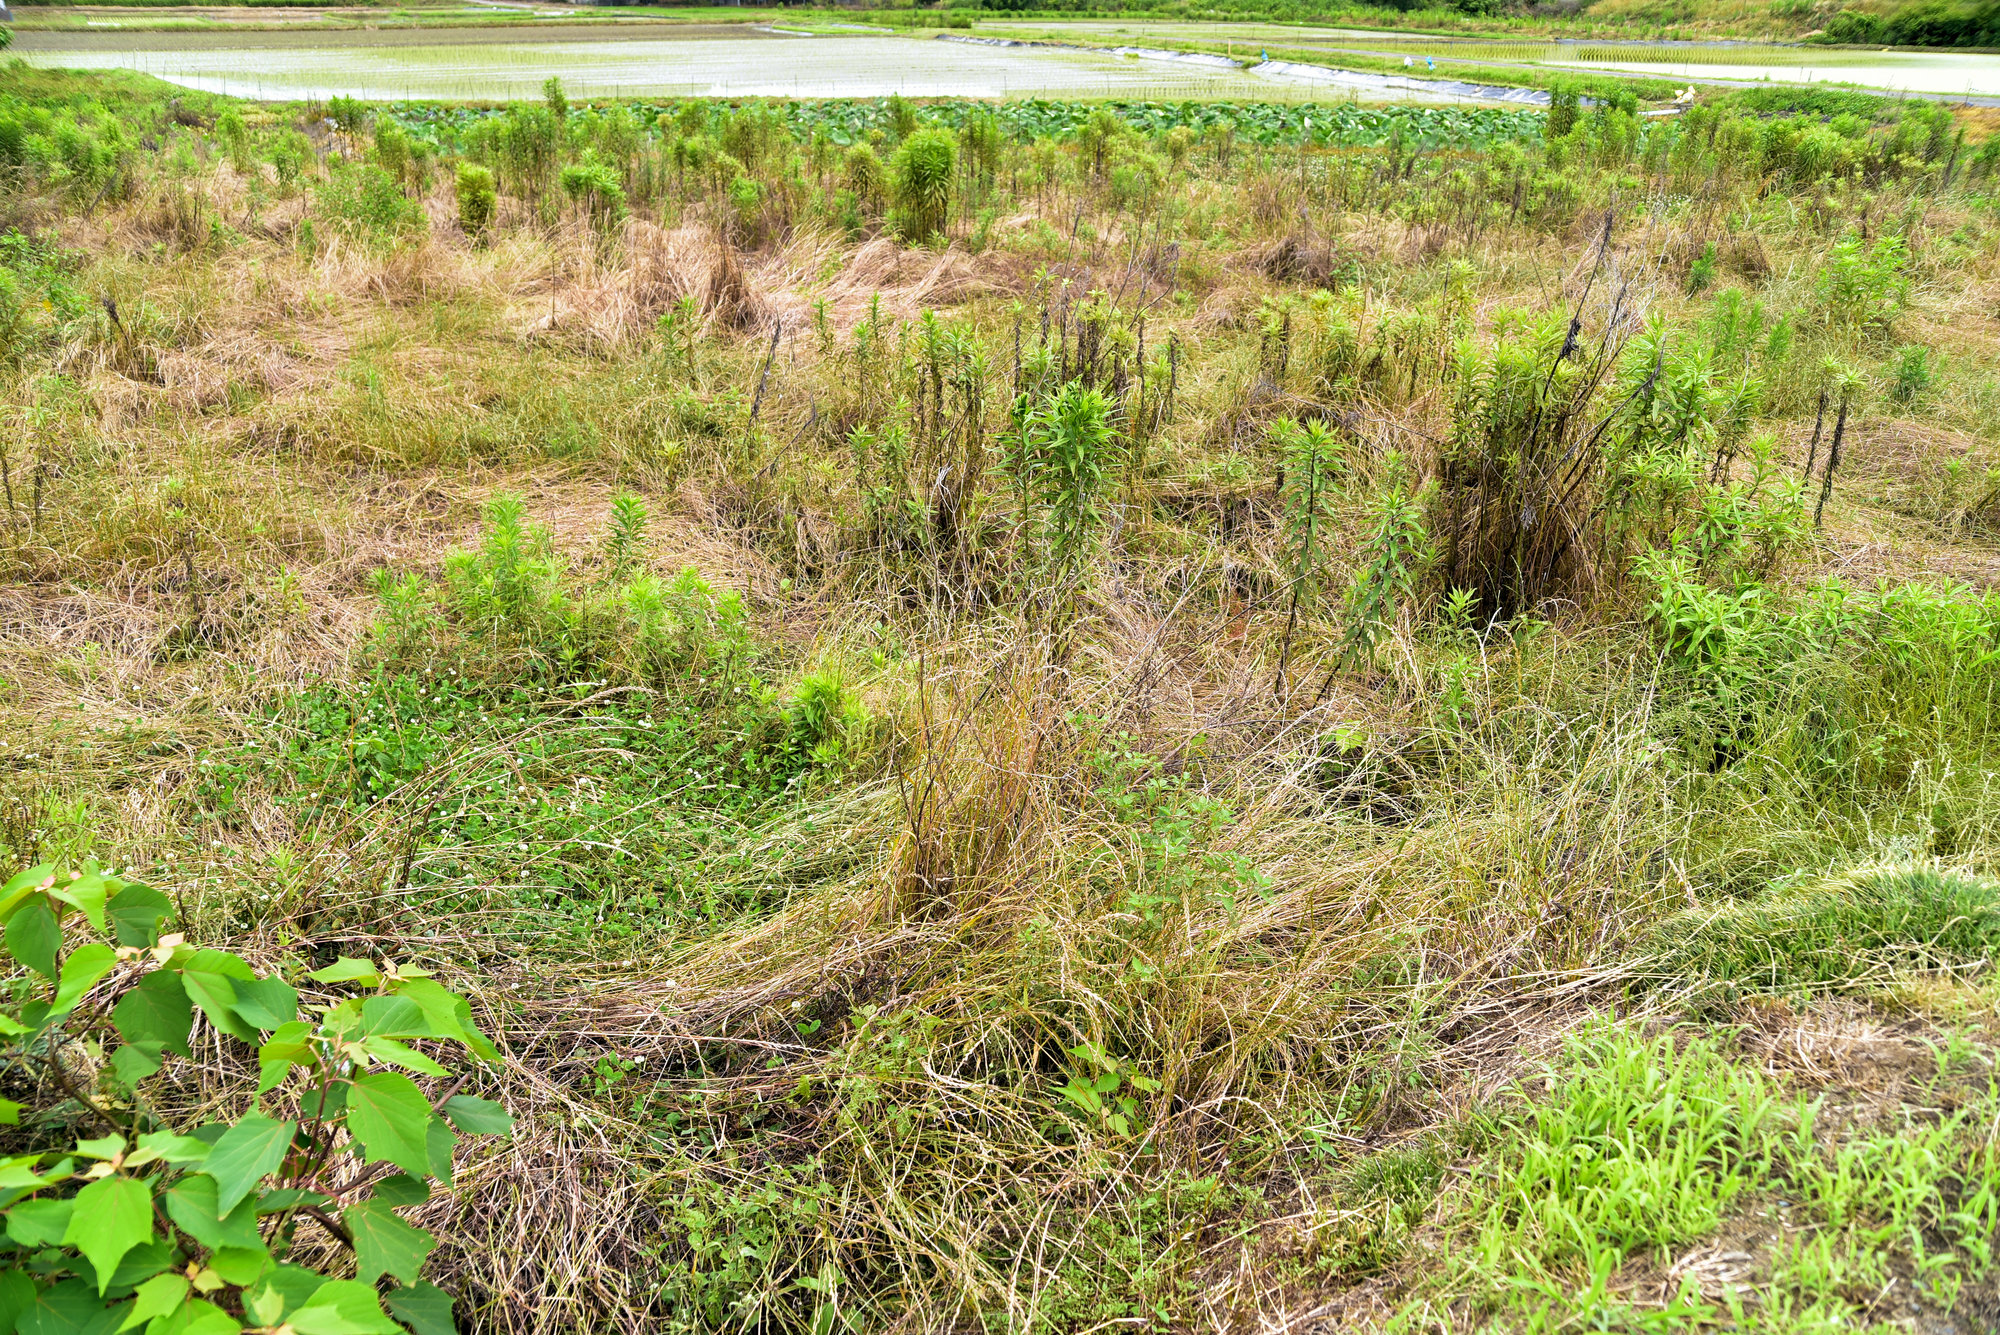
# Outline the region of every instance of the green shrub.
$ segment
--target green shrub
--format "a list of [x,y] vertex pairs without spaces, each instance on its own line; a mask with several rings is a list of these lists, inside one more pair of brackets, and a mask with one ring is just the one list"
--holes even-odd
[[1851,234],[1837,243],[1824,261],[1817,282],[1817,297],[1831,322],[1865,331],[1888,330],[1901,311],[1908,295],[1909,282],[1904,272],[1909,260],[1908,246],[1900,235],[1883,236],[1870,244]]
[[[447,1088],[433,1095],[403,1072],[445,1080],[453,1073],[412,1043],[462,1048],[484,1063],[500,1055],[472,1025],[468,1003],[417,969],[344,958],[306,976],[338,998],[301,1020],[298,991],[224,950],[199,949],[162,930],[174,914],[166,895],[96,869],[48,864],[19,873],[0,890],[6,949],[22,972],[0,1006],[0,1032],[10,1087],[52,1090],[46,1106],[0,1101],[0,1120],[24,1129],[6,1163],[4,1268],[0,1268],[0,1315],[33,1330],[237,1332],[247,1323],[305,1331],[394,1332],[378,1288],[385,1274],[398,1282],[385,1293],[390,1312],[426,1333],[452,1330],[452,1298],[420,1277],[437,1240],[396,1213],[430,1198],[432,1178],[449,1184],[457,1134],[505,1134],[512,1123],[500,1105]],[[188,1060],[196,1011],[235,1059],[258,1063],[257,1099],[249,1111],[185,1129],[166,1123],[150,1106],[149,1083],[172,1059]],[[306,1224],[337,1240],[353,1258],[355,1278],[334,1278],[292,1260],[296,1228]]]
[[604,225],[621,220],[627,212],[627,200],[618,170],[599,156],[594,149],[588,149],[577,162],[564,166],[559,173],[559,184],[571,200],[581,205],[592,223]]
[[1912,404],[1932,384],[1933,372],[1929,349],[1922,345],[1909,345],[1900,349],[1891,368],[1890,397],[1896,402],[1906,406]]
[[1576,86],[1566,81],[1557,81],[1551,85],[1549,107],[1546,118],[1545,138],[1552,140],[1564,138],[1578,125],[1580,117],[1580,100]]
[[469,162],[460,162],[455,169],[454,182],[460,225],[469,236],[483,236],[493,223],[497,212],[497,193],[493,174],[488,168]]
[[948,132],[932,129],[914,132],[900,145],[891,163],[898,228],[910,241],[925,242],[941,232],[948,223],[956,149],[955,141]]
[[836,767],[849,758],[849,746],[867,725],[868,717],[864,708],[851,697],[837,672],[828,670],[802,675],[785,715],[786,728],[785,751],[789,768],[799,770]]
[[422,231],[427,224],[421,205],[404,194],[399,183],[374,163],[349,163],[335,169],[317,191],[316,202],[319,215],[338,230],[355,237],[378,241],[394,241]]
[[281,186],[288,191],[296,186],[316,159],[310,141],[298,130],[289,130],[277,137],[270,145],[267,151]]

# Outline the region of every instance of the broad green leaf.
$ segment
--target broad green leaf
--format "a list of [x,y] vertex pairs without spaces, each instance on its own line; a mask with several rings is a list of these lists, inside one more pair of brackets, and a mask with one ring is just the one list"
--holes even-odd
[[465,1005],[463,999],[427,978],[410,978],[399,981],[395,986],[394,998],[411,1002],[422,1011],[429,1036],[463,1040],[466,1029],[460,1018],[460,1008]]
[[189,1039],[193,1009],[179,972],[155,971],[141,978],[137,984],[122,995],[112,1011],[113,1022],[122,1036],[130,1043],[157,1043],[165,1050],[190,1056]]
[[258,1090],[260,1094],[276,1087],[294,1066],[316,1066],[317,1055],[313,1046],[308,1040],[313,1027],[305,1021],[292,1021],[277,1027],[259,1050],[260,1076]]
[[257,975],[249,964],[233,953],[211,948],[196,950],[183,964],[183,968],[223,976],[233,980],[254,981]]
[[402,1335],[401,1331],[383,1311],[374,1287],[357,1281],[333,1280],[322,1284],[311,1298],[288,1317],[286,1322],[300,1335]]
[[11,1036],[23,1034],[30,1032],[29,1028],[8,1015],[0,1014],[0,1035]]
[[385,1202],[392,1206],[403,1206],[421,1204],[429,1200],[431,1193],[428,1181],[405,1174],[396,1174],[378,1181],[374,1187],[374,1199]]
[[249,1043],[257,1043],[261,1039],[258,1031],[237,1015],[235,1008],[236,998],[235,979],[221,973],[195,967],[191,964],[180,972],[188,996],[218,1030]]
[[76,1143],[75,1152],[82,1157],[102,1160],[115,1158],[126,1150],[127,1142],[122,1135],[113,1134],[105,1137],[81,1140]]
[[140,1148],[154,1152],[168,1163],[179,1165],[205,1161],[213,1148],[197,1138],[162,1131],[142,1134],[138,1141]]
[[160,924],[172,916],[172,904],[163,893],[141,884],[131,883],[125,885],[112,896],[106,906],[113,932],[120,945],[130,947],[150,947],[158,942]]
[[34,1248],[59,1244],[68,1228],[75,1204],[74,1199],[26,1201],[13,1207],[7,1215],[7,1235],[13,1241],[25,1247]]
[[20,1103],[0,1097],[0,1125],[7,1125],[11,1126],[19,1124],[19,1115],[23,1107]]
[[28,898],[44,889],[44,881],[52,884],[56,873],[55,864],[44,864],[25,870],[10,878],[0,890],[0,922],[10,921],[13,915]]
[[387,1160],[413,1175],[423,1176],[432,1170],[426,1135],[432,1114],[428,1100],[408,1077],[390,1072],[378,1072],[356,1078],[349,1087],[347,1125],[361,1144],[367,1161]]
[[99,942],[90,942],[76,948],[62,963],[57,993],[52,1006],[51,1016],[64,1015],[81,1000],[82,996],[116,964],[116,953],[111,947]]
[[156,1319],[148,1328],[147,1335],[237,1335],[242,1329],[241,1323],[216,1306],[201,1299],[192,1299],[166,1316]]
[[111,1064],[113,1071],[126,1087],[131,1088],[158,1072],[163,1065],[162,1046],[156,1043],[127,1043],[113,1052]]
[[96,929],[101,932],[105,930],[105,906],[111,886],[102,872],[88,871],[66,880],[59,875],[47,893],[53,898],[81,910]]
[[443,1066],[397,1040],[379,1036],[370,1036],[361,1041],[363,1051],[383,1062],[422,1074],[443,1077],[450,1074]]
[[103,1294],[124,1253],[152,1238],[152,1194],[146,1182],[114,1175],[92,1183],[79,1192],[62,1242],[76,1247],[90,1262],[100,1277],[99,1292]]
[[376,1035],[394,1038],[431,1036],[433,1030],[422,1008],[409,996],[390,994],[366,998],[361,1005],[361,1030],[364,1035]]
[[204,1170],[217,1184],[216,1208],[219,1214],[227,1214],[267,1176],[281,1164],[289,1147],[295,1128],[292,1122],[281,1122],[253,1113],[242,1118],[216,1143],[204,1165]]
[[342,1216],[354,1240],[357,1259],[357,1279],[371,1283],[384,1272],[404,1283],[414,1283],[419,1277],[424,1260],[437,1244],[433,1235],[402,1220],[390,1205],[380,1200],[368,1200],[349,1208]]
[[161,1197],[169,1217],[177,1228],[203,1246],[212,1249],[227,1247],[255,1247],[261,1241],[256,1227],[257,1206],[249,1200],[242,1201],[225,1217],[216,1209],[217,1189],[214,1179],[204,1174],[194,1174],[182,1178]]
[[56,977],[56,955],[61,939],[60,927],[50,902],[45,895],[35,895],[20,906],[7,922],[4,937],[8,952],[21,964],[49,978]]
[[265,977],[246,980],[234,980],[235,1010],[239,1016],[254,1027],[264,1030],[274,1030],[294,1021],[297,1014],[298,996],[297,991],[278,978]]
[[380,975],[378,966],[371,962],[342,956],[334,964],[307,974],[309,978],[322,983],[357,981],[372,986],[380,984]]
[[307,1120],[331,1120],[336,1118],[346,1109],[349,1086],[345,1083],[335,1083],[329,1085],[323,1090],[317,1088],[309,1089],[301,1096],[300,1105],[301,1117]]
[[[164,1240],[156,1238],[132,1248],[122,1259],[109,1280],[109,1290],[121,1292],[172,1268],[176,1255],[175,1250]],[[76,1263],[79,1269],[89,1263],[79,1258]]]
[[260,1246],[253,1248],[230,1247],[218,1249],[211,1254],[208,1265],[217,1275],[231,1284],[246,1286],[254,1283],[274,1267],[268,1248]]
[[513,1119],[500,1104],[474,1096],[456,1095],[446,1101],[440,1111],[462,1133],[477,1135],[506,1135],[512,1131]]
[[299,1266],[286,1263],[279,1265],[244,1293],[245,1312],[252,1320],[266,1326],[278,1325],[285,1314],[303,1305],[327,1282],[323,1275]]
[[426,1143],[431,1175],[449,1187],[453,1181],[453,1157],[457,1141],[455,1134],[442,1118],[433,1114],[426,1132]]
[[122,1331],[172,1311],[180,1306],[189,1291],[189,1281],[184,1275],[170,1273],[157,1276],[140,1285],[135,1294],[135,1301],[118,1329]]
[[78,1279],[70,1279],[38,1292],[34,1302],[20,1317],[15,1329],[18,1335],[114,1335],[120,1319],[119,1309],[105,1305],[91,1283]]
[[0,1270],[0,1332],[12,1331],[21,1315],[34,1305],[36,1297],[35,1284],[24,1271],[17,1269]]
[[389,1309],[417,1335],[457,1335],[452,1313],[453,1299],[450,1294],[428,1282],[399,1287],[388,1294],[386,1301]]

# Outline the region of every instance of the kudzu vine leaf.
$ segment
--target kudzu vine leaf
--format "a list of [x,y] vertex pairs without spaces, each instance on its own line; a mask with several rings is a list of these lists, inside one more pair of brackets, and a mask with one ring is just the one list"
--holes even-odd
[[367,1161],[388,1161],[417,1177],[431,1173],[432,1165],[427,1140],[432,1115],[428,1100],[408,1077],[391,1072],[378,1072],[356,1078],[349,1088],[346,1124],[361,1144]]
[[271,977],[234,980],[235,1012],[248,1024],[260,1030],[275,1030],[294,1021],[297,1013],[298,993],[282,980]]
[[160,924],[172,916],[172,904],[163,893],[141,884],[131,883],[125,885],[110,897],[106,907],[114,935],[120,945],[130,947],[148,947],[157,944]]
[[62,964],[58,989],[51,1010],[51,1017],[65,1014],[81,1000],[82,996],[116,964],[116,955],[111,947],[99,942],[90,942],[76,948]]
[[456,1136],[444,1119],[433,1113],[426,1132],[426,1144],[431,1174],[447,1186],[453,1183],[453,1157],[456,1145]]
[[181,1305],[189,1290],[189,1281],[184,1275],[170,1273],[157,1276],[140,1285],[135,1294],[135,1300],[118,1330],[122,1332],[148,1321],[155,1317],[168,1314]]
[[443,1077],[450,1074],[443,1066],[397,1040],[379,1036],[370,1036],[361,1041],[362,1050],[382,1062],[422,1074]]
[[129,1043],[117,1049],[112,1058],[111,1067],[121,1082],[129,1088],[157,1073],[163,1064],[161,1044],[147,1042],[143,1043]]
[[[180,973],[188,996],[218,1030],[249,1043],[258,1043],[259,1033],[238,1016],[235,1009],[235,978],[208,968],[198,967],[193,960]],[[198,956],[216,952],[198,952]]]
[[429,1283],[419,1283],[397,1288],[390,1292],[386,1299],[389,1309],[417,1335],[457,1335],[452,1313],[453,1299],[450,1294]]
[[257,1211],[254,1203],[246,1200],[225,1214],[216,1209],[217,1187],[214,1179],[203,1173],[182,1177],[162,1198],[169,1217],[177,1228],[203,1246],[212,1249],[227,1247],[254,1247],[260,1243],[256,1225]]
[[513,1119],[500,1104],[474,1096],[456,1095],[446,1101],[440,1111],[462,1133],[476,1135],[506,1135],[512,1131]]
[[28,1201],[13,1207],[7,1215],[7,1237],[23,1247],[35,1248],[57,1244],[67,1230],[75,1203],[73,1199]]
[[378,1181],[374,1187],[374,1199],[395,1206],[422,1204],[430,1199],[431,1192],[428,1184],[425,1180],[406,1174],[396,1174]]
[[277,1027],[259,1049],[260,1076],[257,1092],[261,1094],[278,1085],[294,1066],[313,1067],[318,1056],[309,1040],[313,1027],[304,1021],[292,1021]]
[[406,978],[398,983],[396,991],[391,998],[371,998],[370,1003],[379,1000],[409,1003],[421,1011],[425,1025],[423,1029],[408,1031],[414,1035],[463,1040],[465,1029],[461,1022],[459,1008],[465,1004],[463,1000],[433,981],[420,978]]
[[240,1322],[218,1307],[200,1299],[193,1299],[163,1318],[158,1318],[148,1327],[148,1335],[237,1335],[243,1328]]
[[122,995],[112,1011],[112,1019],[120,1034],[130,1043],[157,1043],[165,1050],[188,1056],[193,1007],[178,972],[156,971],[143,976],[137,984]]
[[307,977],[322,983],[357,981],[372,986],[379,983],[380,975],[377,966],[371,962],[342,956],[335,963],[325,968],[308,973]]
[[209,1259],[208,1266],[216,1275],[229,1283],[241,1286],[251,1285],[272,1269],[273,1262],[267,1248],[261,1245],[256,1247],[227,1247],[214,1250]]
[[133,1248],[152,1239],[152,1194],[148,1185],[136,1179],[113,1175],[91,1183],[78,1193],[62,1242],[76,1247],[91,1264],[98,1276],[100,1296],[107,1288],[120,1260]]
[[359,1281],[333,1280],[322,1284],[310,1299],[289,1315],[287,1322],[298,1335],[403,1335],[399,1327],[384,1313],[374,1287]]
[[4,936],[8,951],[19,963],[49,978],[56,977],[56,955],[61,937],[59,923],[47,895],[36,894],[20,905],[8,921]]
[[92,1286],[80,1279],[70,1279],[38,1292],[31,1306],[22,1313],[15,1328],[19,1335],[112,1335],[117,1319],[115,1309],[107,1308]]
[[59,874],[47,892],[53,898],[83,911],[94,927],[101,932],[105,929],[105,908],[111,885],[101,872],[89,871],[65,881]]
[[432,1036],[433,1030],[422,1008],[409,996],[392,994],[370,997],[363,1001],[361,1008],[361,1030],[364,1035],[397,1038]]
[[357,1279],[370,1283],[386,1272],[405,1284],[417,1282],[425,1259],[437,1244],[433,1235],[402,1220],[390,1205],[380,1200],[368,1200],[349,1208],[342,1216],[353,1238],[357,1259]]
[[42,889],[44,881],[52,884],[56,871],[54,864],[43,864],[22,871],[10,878],[0,890],[0,921],[8,920],[29,897]]
[[180,1135],[167,1131],[144,1133],[137,1139],[141,1150],[150,1151],[172,1165],[204,1162],[212,1151],[212,1145],[193,1137]]
[[253,1113],[240,1120],[216,1142],[204,1164],[204,1171],[217,1183],[216,1207],[218,1216],[225,1216],[265,1177],[282,1164],[296,1127],[291,1121],[281,1122]]
[[35,1304],[36,1288],[26,1272],[18,1269],[11,1269],[0,1273],[0,1331],[11,1331],[22,1314]]

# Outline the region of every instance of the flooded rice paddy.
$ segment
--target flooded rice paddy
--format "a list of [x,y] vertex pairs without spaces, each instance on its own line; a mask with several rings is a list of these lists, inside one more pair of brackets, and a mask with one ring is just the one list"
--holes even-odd
[[1870,51],[1831,47],[1734,42],[1533,41],[1411,35],[1374,30],[1282,24],[1219,25],[1190,22],[1039,21],[1008,30],[1015,34],[1056,40],[1200,43],[1240,57],[1256,57],[1266,49],[1283,49],[1294,60],[1307,53],[1336,64],[1342,54],[1411,59],[1416,75],[1428,73],[1426,62],[1467,62],[1491,66],[1526,65],[1608,70],[1696,81],[1738,83],[1764,82],[1849,83],[1866,88],[1949,97],[2000,97],[2000,55],[1943,51]]
[[[1457,103],[1531,99],[1500,89],[1450,81],[1454,72],[1478,66],[1562,66],[1716,83],[1786,82],[1835,83],[1946,98],[2000,98],[2000,56],[1943,51],[1870,52],[1820,47],[1727,43],[1519,41],[1436,37],[1307,25],[1086,21],[983,24],[971,34],[805,33],[737,24],[571,23],[468,28],[281,31],[23,31],[14,52],[35,65],[139,70],[188,87],[265,100],[350,95],[373,99],[507,100],[533,97],[553,74],[578,96],[871,97],[897,92],[912,96],[1308,100]],[[1342,56],[1407,61],[1407,74],[1342,70]],[[1119,49],[1081,49],[1064,42],[1116,45]],[[1199,43],[1206,54],[1169,49]]]
[[430,40],[360,44],[345,33],[244,34],[286,38],[282,43],[187,42],[175,34],[119,34],[121,41],[80,42],[64,33],[25,33],[15,52],[35,65],[138,70],[184,86],[264,100],[348,95],[374,99],[504,100],[535,97],[548,76],[559,75],[573,96],[723,96],[869,97],[898,93],[931,97],[1314,98],[1328,95],[1310,85],[1252,76],[1229,62],[1209,63],[1100,52],[961,43],[900,36],[804,35],[743,32],[711,37],[635,37],[629,29],[576,35],[538,32],[538,42],[489,31],[473,42],[442,32],[398,34]]

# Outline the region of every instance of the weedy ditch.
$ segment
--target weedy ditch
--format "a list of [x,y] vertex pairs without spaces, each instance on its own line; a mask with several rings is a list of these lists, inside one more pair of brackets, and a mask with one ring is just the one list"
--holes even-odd
[[1911,1320],[1973,1328],[1992,1308],[1993,698],[2000,647],[1992,509],[1996,139],[1951,110],[1720,102],[1648,119],[1634,96],[1556,97],[1546,114],[1148,104],[589,101],[557,84],[507,108],[239,104],[126,77],[0,70],[0,721],[8,995],[0,1080],[11,1156],[2,1326],[444,1331],[1221,1329],[1811,1331]]

